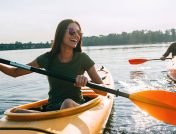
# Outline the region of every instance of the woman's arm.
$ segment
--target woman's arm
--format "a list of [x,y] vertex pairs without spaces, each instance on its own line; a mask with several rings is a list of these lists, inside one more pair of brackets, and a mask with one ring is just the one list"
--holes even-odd
[[[92,66],[87,72],[92,81],[97,84],[103,84],[103,82],[97,72],[95,68],[95,66]],[[95,89],[92,89],[98,94],[106,96],[105,95],[108,93],[106,92]]]
[[[0,71],[3,72],[3,73],[13,77],[17,77],[31,73],[33,72],[26,70],[14,67],[10,67],[6,65],[0,64]],[[36,62],[35,60],[27,64],[28,65],[35,67],[39,67],[38,62],[37,64],[37,60]]]

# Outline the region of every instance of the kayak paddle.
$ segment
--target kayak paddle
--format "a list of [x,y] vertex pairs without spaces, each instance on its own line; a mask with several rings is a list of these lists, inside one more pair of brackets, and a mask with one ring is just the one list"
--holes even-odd
[[[144,63],[148,61],[157,60],[162,60],[160,59],[146,59],[140,58],[138,59],[130,59],[129,62],[131,64],[140,64]],[[165,58],[168,59],[173,59],[171,58]]]
[[[157,119],[169,124],[176,125],[176,93],[162,90],[151,90],[141,91],[136,93],[130,94],[125,93],[118,90],[113,89],[105,87],[99,85],[94,83],[88,82],[86,86],[92,88],[93,88],[104,91],[110,93],[114,94],[117,96],[121,96],[129,99],[132,101],[142,109]],[[27,65],[25,65],[10,61],[3,59],[0,58],[0,63],[6,64],[9,65],[16,67],[34,72],[45,75],[53,77],[64,80],[70,82],[74,83],[75,81],[75,79],[68,77],[62,75],[56,74],[53,72],[48,71],[37,68]]]

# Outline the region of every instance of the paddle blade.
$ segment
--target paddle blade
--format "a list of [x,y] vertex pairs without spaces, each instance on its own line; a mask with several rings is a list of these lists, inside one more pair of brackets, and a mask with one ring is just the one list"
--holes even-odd
[[130,59],[129,62],[131,64],[141,64],[149,60],[147,59]]
[[176,93],[164,91],[162,90],[148,90],[146,91],[138,92],[130,95],[129,98],[130,99],[138,106],[145,111],[157,119],[169,124],[176,125]]

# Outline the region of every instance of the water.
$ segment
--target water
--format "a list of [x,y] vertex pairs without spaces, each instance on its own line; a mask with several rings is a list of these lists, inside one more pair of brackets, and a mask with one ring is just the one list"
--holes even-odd
[[[120,91],[129,93],[130,94],[138,91],[154,89],[162,89],[170,91],[175,91],[175,85],[168,80],[167,75],[167,71],[170,60],[162,61],[149,61],[139,65],[130,65],[128,62],[129,59],[134,58],[145,58],[149,59],[158,58],[164,53],[168,46],[168,44],[152,44],[150,45],[138,45],[116,46],[90,47],[84,47],[83,49],[95,62],[97,67],[105,66],[110,70],[114,79],[116,89],[120,89]],[[154,118],[139,108],[128,99],[121,97],[116,97],[115,99],[113,108],[110,117],[106,126],[104,134],[128,134],[134,133],[138,134],[142,133],[149,134],[171,134],[176,132],[176,127],[162,122]],[[0,117],[2,117],[5,110],[11,107],[35,101],[42,99],[47,98],[48,86],[46,76],[34,73],[25,76],[14,78],[7,76],[0,72]],[[48,51],[48,49],[31,49],[29,50],[25,50],[3,51],[0,52],[0,57],[3,58],[25,64],[31,61],[44,52]]]

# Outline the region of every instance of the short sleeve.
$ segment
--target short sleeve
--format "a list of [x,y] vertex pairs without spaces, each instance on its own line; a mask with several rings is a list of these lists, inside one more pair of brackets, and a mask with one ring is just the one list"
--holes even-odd
[[82,57],[83,67],[86,71],[90,69],[95,63],[94,62],[86,53],[82,53]]
[[44,68],[47,69],[49,61],[49,53],[47,53],[49,52],[45,53],[37,57],[36,60],[40,67],[40,68]]

